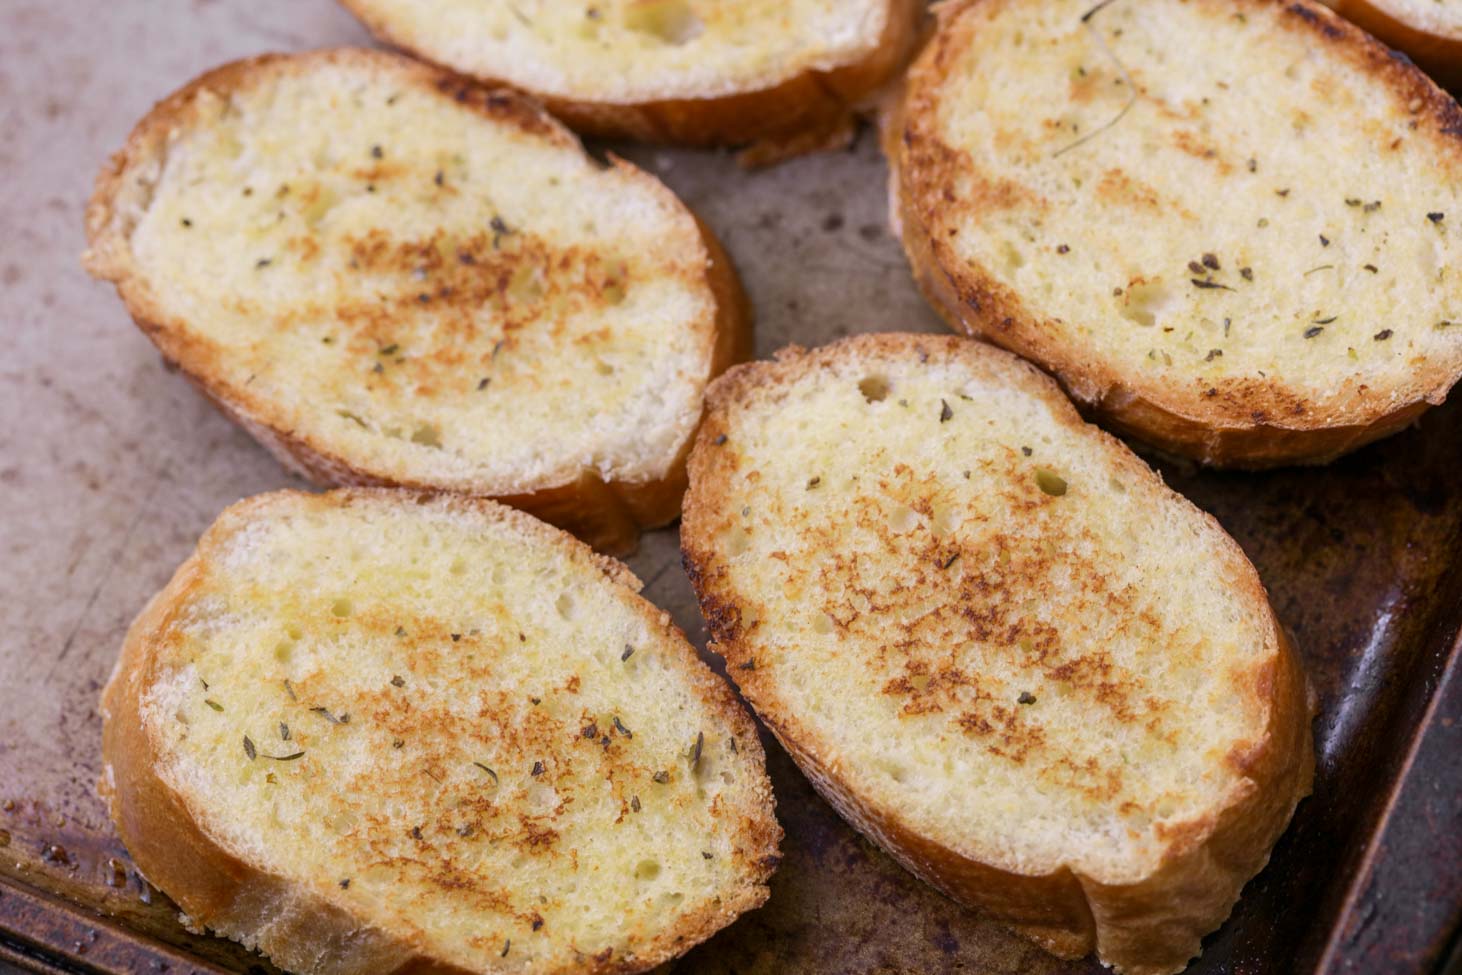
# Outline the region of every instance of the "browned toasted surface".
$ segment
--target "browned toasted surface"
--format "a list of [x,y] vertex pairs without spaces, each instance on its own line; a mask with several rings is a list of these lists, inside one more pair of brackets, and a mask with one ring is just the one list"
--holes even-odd
[[1462,329],[1454,325],[1462,288],[1455,266],[1462,157],[1462,110],[1418,71],[1333,14],[1313,3],[1264,0],[1087,4],[1072,0],[963,0],[941,7],[941,28],[910,71],[906,97],[884,132],[894,176],[892,206],[920,286],[951,325],[1015,350],[1054,372],[1074,398],[1123,431],[1208,463],[1242,466],[1324,461],[1400,428],[1444,396],[1462,372]]
[[115,283],[130,312],[165,355],[286,462],[321,483],[378,484],[461,491],[511,500],[611,549],[631,548],[637,529],[671,520],[705,382],[749,346],[750,311],[729,260],[709,231],[658,181],[621,160],[597,166],[566,130],[528,101],[380,51],[342,50],[252,59],[212,71],[154,108],[102,173],[88,213],[88,269]]
[[707,422],[692,455],[681,545],[714,641],[746,696],[824,795],[910,869],[966,904],[984,908],[1056,953],[1074,957],[1093,951],[1125,972],[1178,971],[1222,920],[1309,788],[1312,763],[1303,675],[1276,622],[1259,579],[1234,542],[1113,439],[1082,422],[1051,380],[1006,353],[965,339],[875,334],[736,368],[712,386]]
[[254,498],[227,511],[134,626],[105,699],[105,784],[115,822],[140,868],[198,923],[263,950],[287,969],[325,973],[393,971],[640,972],[696,943],[764,900],[780,834],[754,728],[725,683],[708,671],[666,616],[635,595],[640,583],[625,568],[520,513],[487,502],[419,498],[394,492],[354,491],[315,496],[288,492]]

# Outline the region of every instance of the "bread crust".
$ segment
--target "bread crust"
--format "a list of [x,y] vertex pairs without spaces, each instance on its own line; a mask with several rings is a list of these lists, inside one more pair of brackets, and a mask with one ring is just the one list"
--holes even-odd
[[[343,489],[319,497],[288,490],[257,496],[233,505],[203,537],[195,551],[130,626],[117,664],[103,694],[103,773],[99,789],[123,843],[143,876],[177,902],[191,922],[262,951],[287,970],[316,975],[478,975],[434,954],[418,934],[383,930],[351,914],[330,897],[330,882],[306,889],[232,853],[208,828],[186,801],[159,773],[164,759],[140,712],[142,698],[155,679],[157,662],[151,645],[199,585],[212,550],[222,541],[226,516],[242,516],[284,497],[299,496],[346,502],[374,498],[449,505],[503,521],[547,546],[585,553],[611,584],[623,588],[653,631],[669,631],[682,650],[687,679],[711,709],[735,729],[737,740],[764,765],[755,726],[727,684],[706,668],[669,617],[638,595],[641,583],[622,562],[591,552],[578,541],[520,512],[484,499],[435,497],[380,489]],[[770,782],[763,777],[753,797],[757,812],[745,845],[763,853],[752,860],[758,872],[746,884],[635,950],[633,959],[584,955],[578,964],[542,971],[541,975],[625,975],[645,971],[689,949],[767,900],[767,881],[780,859],[777,851],[782,835],[775,818]]]
[[[1282,387],[1243,381],[1216,382],[1207,399],[1093,361],[1084,349],[1050,337],[1038,314],[984,269],[957,258],[949,244],[930,231],[931,216],[949,205],[943,194],[953,175],[948,157],[954,152],[923,126],[919,92],[939,86],[945,69],[946,46],[958,42],[951,27],[966,10],[1002,0],[949,0],[937,9],[941,27],[912,65],[901,98],[892,99],[881,128],[883,147],[890,166],[890,220],[900,237],[920,291],[952,329],[1017,352],[1056,377],[1084,412],[1123,434],[1213,467],[1260,469],[1292,464],[1322,464],[1407,427],[1429,408],[1444,401],[1457,376],[1442,365],[1419,377],[1417,395],[1394,397],[1386,390],[1362,389],[1348,409],[1316,410]],[[1417,104],[1419,120],[1462,161],[1462,109],[1416,68],[1397,58],[1361,30],[1310,0],[1235,0],[1240,7],[1280,9],[1294,27],[1368,71],[1407,103]]]
[[1386,44],[1403,52],[1441,86],[1455,92],[1462,91],[1462,29],[1446,32],[1435,31],[1409,21],[1385,0],[1329,0],[1329,5],[1337,12]]
[[[547,92],[531,91],[554,115],[579,132],[592,137],[689,146],[746,146],[739,159],[747,165],[765,165],[813,151],[840,148],[851,140],[857,115],[906,64],[920,35],[925,8],[924,0],[890,0],[882,35],[860,60],[828,70],[809,69],[754,89],[707,97],[675,97],[639,102],[573,99]],[[373,12],[369,0],[339,0],[377,38],[426,61],[441,63],[431,52],[405,42],[394,33],[386,19]],[[479,79],[485,84],[514,86],[510,79],[484,75]],[[461,71],[465,66],[443,65]]]
[[[162,354],[226,415],[250,433],[284,466],[318,486],[382,486],[424,491],[451,491],[498,499],[569,531],[603,552],[619,555],[634,551],[641,531],[665,525],[676,519],[686,482],[684,465],[693,439],[693,430],[663,471],[607,481],[591,470],[560,472],[536,482],[445,484],[389,476],[357,466],[328,444],[291,428],[266,399],[229,382],[213,362],[213,353],[188,335],[186,323],[170,320],[146,282],[133,272],[128,241],[118,225],[117,212],[128,198],[128,177],[158,155],[171,129],[185,123],[187,108],[201,91],[230,91],[247,85],[257,71],[289,62],[302,69],[319,62],[357,62],[404,74],[419,84],[437,89],[492,121],[514,125],[572,151],[583,151],[577,139],[533,102],[514,92],[487,89],[450,73],[379,51],[334,48],[303,55],[262,55],[210,70],[158,104],[134,129],[125,146],[101,169],[85,215],[89,248],[82,261],[92,275],[114,283],[132,319]],[[752,309],[729,256],[707,225],[692,212],[706,258],[703,283],[714,299],[714,317],[699,324],[708,337],[707,382],[735,362],[744,361],[752,352]],[[611,166],[663,195],[673,196],[658,180],[624,160],[611,155]]]
[[[715,539],[701,529],[731,503],[724,491],[729,453],[717,438],[735,438],[727,410],[754,390],[789,383],[842,355],[925,355],[937,359],[982,356],[1014,357],[1001,350],[962,338],[887,334],[858,336],[817,349],[786,348],[773,363],[760,362],[733,368],[708,393],[708,414],[689,462],[691,480],[682,532],[683,557],[712,634],[711,649],[727,659],[727,670],[762,720],[820,792],[850,822],[881,845],[908,870],[962,904],[986,912],[1059,957],[1075,959],[1095,951],[1104,962],[1129,975],[1168,975],[1182,970],[1200,948],[1200,941],[1227,918],[1244,883],[1262,868],[1300,799],[1310,792],[1313,774],[1312,707],[1297,655],[1272,612],[1263,585],[1235,542],[1228,538],[1226,555],[1246,603],[1262,608],[1271,630],[1273,654],[1249,676],[1252,691],[1268,709],[1263,735],[1234,749],[1225,761],[1243,776],[1218,805],[1190,821],[1159,829],[1166,848],[1158,866],[1144,877],[1105,882],[1067,864],[1044,874],[1026,873],[997,856],[973,857],[911,826],[902,812],[858,794],[841,771],[849,759],[809,731],[755,664],[752,645]],[[1086,425],[1050,379],[1028,365],[1030,382],[1023,387],[1042,396],[1071,427]],[[1132,479],[1161,480],[1115,438],[1097,431],[1109,450],[1120,453]]]

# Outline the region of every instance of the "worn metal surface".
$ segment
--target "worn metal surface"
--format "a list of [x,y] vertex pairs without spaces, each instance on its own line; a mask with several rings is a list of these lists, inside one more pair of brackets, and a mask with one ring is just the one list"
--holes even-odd
[[[261,960],[228,943],[187,934],[171,906],[132,871],[94,794],[100,733],[95,700],[131,615],[159,588],[218,511],[241,496],[294,483],[266,454],[166,370],[110,292],[80,272],[81,210],[96,167],[152,102],[207,67],[244,54],[364,41],[364,34],[328,0],[137,0],[104,4],[6,0],[0,21],[0,325],[5,351],[0,367],[0,587],[6,624],[0,634],[0,924],[0,962],[53,971],[270,971]],[[1462,676],[1455,643],[1462,612],[1462,403],[1430,413],[1417,428],[1325,469],[1220,476],[1164,465],[1169,481],[1219,518],[1255,561],[1302,653],[1319,698],[1317,790],[1193,972],[1417,972],[1439,965],[1462,903]],[[854,150],[745,174],[726,156],[637,149],[628,153],[676,188],[718,231],[738,264],[758,310],[758,353],[860,331],[937,329],[884,226],[884,169],[868,136]],[[842,824],[773,745],[770,765],[788,840],[770,903],[669,968],[677,973],[1098,972],[1093,962],[1065,966],[922,886]],[[631,563],[652,598],[702,646],[706,637],[669,530],[649,535]],[[80,907],[64,909],[34,891],[57,893]]]

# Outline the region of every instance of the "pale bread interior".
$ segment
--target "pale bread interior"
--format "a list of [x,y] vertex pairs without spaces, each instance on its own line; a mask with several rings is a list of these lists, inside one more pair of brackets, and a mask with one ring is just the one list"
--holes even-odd
[[720,595],[741,613],[733,668],[762,715],[787,716],[793,737],[868,805],[965,856],[1021,873],[1047,873],[1066,865],[1104,883],[1134,882],[1151,874],[1181,823],[1202,822],[1241,787],[1241,773],[1227,759],[1264,735],[1269,708],[1254,690],[1254,674],[1277,655],[1275,626],[1252,570],[1219,526],[1174,494],[1121,445],[1080,421],[1051,385],[1023,364],[983,346],[957,360],[919,361],[913,350],[862,353],[848,348],[774,376],[723,406],[727,441],[700,449],[735,451],[714,505],[691,529],[712,545]]
[[147,193],[117,203],[129,265],[166,324],[204,346],[208,373],[235,396],[265,402],[275,424],[376,477],[502,495],[571,481],[584,472],[629,482],[657,480],[670,469],[697,423],[712,353],[715,304],[704,274],[708,258],[693,217],[662,185],[626,167],[602,168],[551,124],[489,119],[386,56],[360,53],[258,65],[238,90],[200,93],[158,158],[138,162],[134,176]]
[[771,830],[760,754],[746,723],[732,727],[705,688],[714,678],[675,630],[651,624],[584,548],[544,542],[551,529],[523,530],[524,516],[365,497],[346,503],[289,493],[235,507],[205,541],[201,576],[156,639],[156,656],[140,713],[160,752],[158,774],[179,793],[213,839],[241,858],[471,971],[575,971],[575,959],[609,950],[618,963],[685,919],[745,898],[768,834],[747,833],[749,825]]
[[[969,37],[945,63],[925,128],[969,159],[950,186],[961,205],[942,208],[931,234],[952,248],[955,264],[975,263],[1037,316],[1044,339],[1083,350],[1072,360],[1129,379],[1129,385],[1167,389],[1197,410],[1215,381],[1240,380],[1285,391],[1279,402],[1252,402],[1273,420],[1296,402],[1309,414],[1343,420],[1363,393],[1379,408],[1442,395],[1462,369],[1462,194],[1455,145],[1447,152],[1427,119],[1428,132],[1412,131],[1423,102],[1396,93],[1320,42],[1319,33],[1277,4],[1197,2],[1112,3],[1084,21],[1088,0],[1000,1],[977,5],[960,15],[958,29]],[[914,173],[912,179],[950,180],[950,173]]]
[[408,46],[465,72],[504,80],[536,92],[588,102],[633,103],[683,98],[707,98],[767,88],[807,70],[830,70],[860,60],[876,47],[888,15],[889,0],[353,0],[350,5]]

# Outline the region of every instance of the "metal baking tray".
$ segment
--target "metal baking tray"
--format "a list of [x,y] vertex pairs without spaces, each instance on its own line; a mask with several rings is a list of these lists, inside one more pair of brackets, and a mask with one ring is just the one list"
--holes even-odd
[[[92,4],[7,0],[0,9],[0,320],[5,348],[0,368],[0,584],[5,624],[0,633],[0,965],[45,972],[273,972],[267,962],[226,941],[188,934],[168,900],[137,876],[93,791],[100,761],[97,699],[130,618],[167,579],[217,512],[241,496],[297,483],[163,364],[110,291],[80,271],[82,209],[97,167],[151,102],[216,63],[256,52],[367,42],[364,33],[329,0],[130,0]],[[1437,970],[1453,948],[1462,900],[1462,401],[1426,414],[1415,428],[1325,468],[1224,475],[1158,462],[1169,483],[1219,518],[1257,565],[1319,695],[1317,784],[1272,856],[1191,973],[1411,973]],[[757,353],[873,330],[938,330],[885,226],[885,168],[868,132],[849,150],[744,173],[729,154],[621,149],[674,187],[716,230],[734,257],[757,309]],[[678,973],[1067,973],[1100,971],[1093,961],[1065,965],[920,884],[844,824],[768,738],[770,767],[787,841],[769,903],[663,970]],[[629,562],[647,591],[701,647],[707,638],[669,529],[650,534]]]

